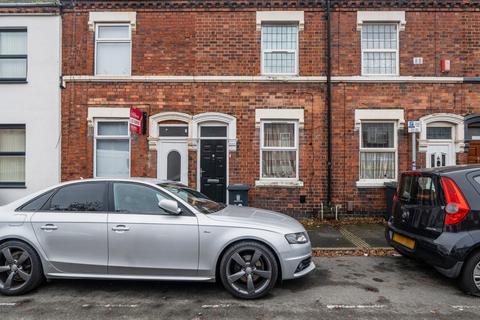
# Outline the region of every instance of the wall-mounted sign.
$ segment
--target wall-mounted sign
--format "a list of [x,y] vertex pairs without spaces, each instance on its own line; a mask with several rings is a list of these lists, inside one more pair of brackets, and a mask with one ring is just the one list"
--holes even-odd
[[146,133],[146,122],[147,114],[138,109],[132,107],[131,109],[130,107],[130,118],[129,123],[130,131],[131,133],[144,134]]
[[421,126],[420,121],[408,121],[408,133],[420,133],[421,131]]

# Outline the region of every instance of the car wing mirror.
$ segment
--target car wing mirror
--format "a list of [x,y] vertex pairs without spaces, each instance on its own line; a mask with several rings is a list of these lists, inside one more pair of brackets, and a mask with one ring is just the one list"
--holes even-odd
[[178,215],[182,212],[178,205],[178,202],[173,200],[166,199],[162,199],[158,204],[159,207],[169,213],[169,214]]

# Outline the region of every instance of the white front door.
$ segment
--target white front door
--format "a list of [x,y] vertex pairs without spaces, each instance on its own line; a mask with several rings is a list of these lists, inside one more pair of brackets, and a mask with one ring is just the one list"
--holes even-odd
[[456,161],[453,143],[446,143],[444,144],[429,144],[427,147],[427,167],[430,168],[448,166],[455,165]]
[[163,180],[178,181],[188,186],[188,145],[186,140],[175,141],[169,140],[159,140],[157,150],[158,157],[157,162],[157,178]]

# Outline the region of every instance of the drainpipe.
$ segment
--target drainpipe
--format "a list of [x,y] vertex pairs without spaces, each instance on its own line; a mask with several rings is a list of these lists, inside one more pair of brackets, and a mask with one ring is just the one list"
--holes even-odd
[[331,0],[326,0],[326,39],[327,43],[326,58],[326,69],[327,83],[326,98],[327,120],[327,201],[328,205],[331,205],[332,199],[332,134],[332,114],[331,97],[332,93],[331,70],[331,4]]

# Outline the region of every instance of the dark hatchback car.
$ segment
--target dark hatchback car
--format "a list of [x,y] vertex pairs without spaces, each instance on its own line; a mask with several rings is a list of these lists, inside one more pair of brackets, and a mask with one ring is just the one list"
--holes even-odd
[[388,242],[402,255],[419,259],[433,266],[441,273],[450,278],[458,278],[462,290],[469,294],[480,296],[480,166],[461,166],[426,169],[402,174],[397,192],[394,198],[392,213],[386,228],[386,237]]

